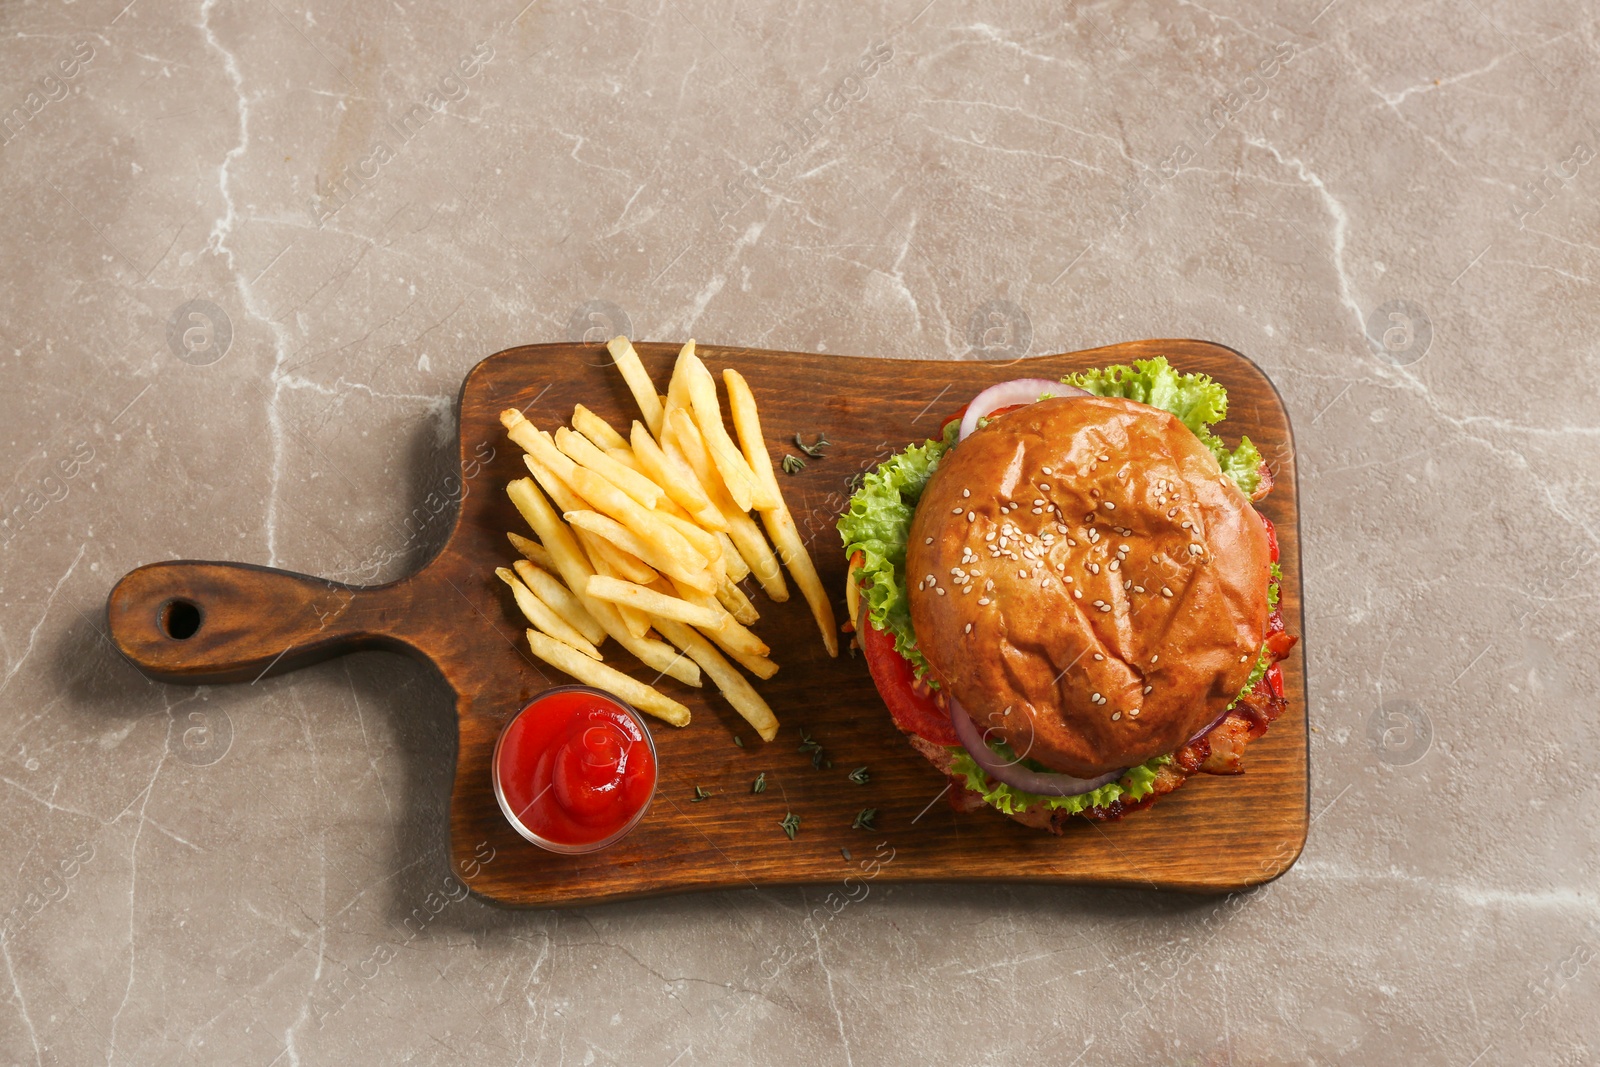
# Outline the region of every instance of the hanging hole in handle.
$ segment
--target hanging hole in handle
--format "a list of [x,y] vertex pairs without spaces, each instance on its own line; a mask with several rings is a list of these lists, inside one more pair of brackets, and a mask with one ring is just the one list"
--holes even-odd
[[166,603],[161,610],[159,617],[161,631],[167,636],[177,640],[188,640],[199,630],[202,620],[202,612],[198,605],[188,600],[176,599]]

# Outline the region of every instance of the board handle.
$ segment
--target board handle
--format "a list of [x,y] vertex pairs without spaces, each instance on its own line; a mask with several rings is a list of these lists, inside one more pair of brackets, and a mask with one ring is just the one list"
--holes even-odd
[[402,636],[414,595],[411,579],[377,587],[359,587],[283,570],[231,562],[170,561],[143,566],[125,575],[110,592],[106,611],[112,642],[135,667],[154,680],[194,684],[249,682],[362,648],[388,648],[411,652],[419,651]]

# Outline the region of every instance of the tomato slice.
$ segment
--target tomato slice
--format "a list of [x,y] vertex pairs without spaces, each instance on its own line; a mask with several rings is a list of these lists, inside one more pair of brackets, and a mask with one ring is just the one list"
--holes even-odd
[[941,745],[955,746],[960,744],[947,710],[942,707],[934,692],[917,683],[913,665],[895,650],[893,638],[875,627],[863,611],[859,634],[861,646],[871,675],[896,725],[904,731]]
[[1268,539],[1271,562],[1275,563],[1279,562],[1280,556],[1279,546],[1274,524],[1264,515],[1259,515],[1265,527]]

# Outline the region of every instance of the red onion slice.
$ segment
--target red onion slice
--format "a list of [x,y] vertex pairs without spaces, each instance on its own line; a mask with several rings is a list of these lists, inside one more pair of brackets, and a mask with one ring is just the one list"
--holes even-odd
[[1217,727],[1227,716],[1230,709],[1224,709],[1224,711],[1219,715],[1208,725],[1203,728],[1188,740],[1184,745],[1192,745],[1197,741],[1204,737]]
[[951,692],[946,688],[952,723],[964,747],[978,764],[994,779],[1028,793],[1056,797],[1074,796],[1086,793],[1119,779],[1126,773],[1126,769],[1113,771],[1092,779],[1081,779],[1064,774],[1033,771],[1017,762],[1006,761],[992,750],[985,741],[986,732],[980,733],[972,718]]
[[1004,381],[980,392],[969,404],[961,422],[958,440],[965,440],[977,427],[980,419],[1001,408],[1034,403],[1046,393],[1056,397],[1081,396],[1092,395],[1084,390],[1051,380],[1032,378]]

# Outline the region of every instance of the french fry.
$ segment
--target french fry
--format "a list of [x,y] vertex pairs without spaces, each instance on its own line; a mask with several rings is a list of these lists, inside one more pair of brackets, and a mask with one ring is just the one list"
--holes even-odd
[[744,677],[737,672],[703,636],[684,623],[662,618],[658,623],[662,635],[682,649],[701,667],[733,707],[757,732],[764,741],[771,741],[778,732],[778,721],[771,709]]
[[574,429],[586,437],[603,450],[608,450],[626,447],[627,441],[603,419],[581,404],[577,404],[571,421]]
[[509,568],[501,567],[494,573],[512,590],[515,601],[527,620],[542,632],[566,644],[594,660],[599,660],[603,658],[599,652],[586,638],[563,619],[531,590],[521,582],[516,574]]
[[700,669],[692,660],[687,660],[662,641],[634,637],[613,605],[589,598],[583,590],[594,569],[570,529],[562,521],[533,478],[514,480],[506,489],[519,512],[539,536],[569,588],[587,611],[620,645],[653,669],[665,673],[690,686],[701,686]]
[[526,634],[531,651],[540,659],[583,683],[612,692],[640,710],[647,712],[674,726],[687,726],[690,721],[690,709],[643,683],[607,665],[590,660],[571,648],[533,629],[529,629]]
[[625,336],[619,335],[607,343],[607,347],[628,388],[634,397],[646,424],[653,433],[659,433],[663,415],[662,402],[649,376],[631,343]]
[[585,437],[562,426],[554,434],[554,442],[559,450],[570,459],[605,478],[644,507],[653,509],[665,494],[656,484],[608,456]]
[[728,535],[771,599],[781,602],[788,600],[789,593],[777,560],[750,516],[729,499],[715,472],[698,429],[685,411],[674,407],[665,419],[670,431],[669,444],[677,449],[708,491],[713,503],[721,509],[729,525]]
[[860,628],[859,608],[860,604],[860,592],[859,585],[856,579],[854,566],[849,566],[847,570],[846,587],[846,604],[851,624],[858,632]]
[[532,451],[532,443],[538,436],[539,430],[517,409],[503,409],[499,417],[510,439],[526,451]]
[[726,562],[729,576],[733,582],[738,582],[749,576],[750,572],[749,566],[724,530],[717,535],[723,547],[723,558]]
[[626,526],[655,550],[654,560],[659,562],[664,572],[697,586],[712,582],[707,588],[714,588],[715,579],[710,572],[710,562],[662,518],[656,513],[645,508],[595,473],[574,463],[569,481],[578,494],[589,501],[593,509],[609,516]]
[[715,593],[717,601],[739,622],[747,626],[754,624],[759,618],[759,613],[740,587],[730,578],[725,578],[719,585]]
[[718,608],[714,609],[634,583],[597,575],[589,580],[587,591],[590,596],[617,604],[630,606],[651,616],[653,620],[672,619],[694,626],[716,630],[728,623],[736,624],[732,617]]
[[755,634],[723,610],[714,598],[683,587],[664,587],[657,583],[656,588],[664,592],[673,588],[679,598],[713,612],[718,622],[713,626],[704,626],[691,620],[685,620],[734,654],[765,657],[771,649]]
[[549,552],[539,542],[508,530],[507,536],[514,548],[528,560],[547,571],[555,571],[555,565]]
[[526,467],[557,508],[562,511],[586,509],[589,504],[572,489],[570,485],[529,452],[522,457]]
[[727,368],[723,373],[733,420],[745,456],[757,480],[776,501],[774,507],[760,509],[762,520],[781,560],[795,579],[812,612],[829,655],[838,656],[837,622],[831,602],[803,542],[779,488],[761,429],[756,401],[744,378],[735,369]]
[[699,521],[674,500],[651,474],[643,469],[634,455],[631,448],[607,449],[605,455],[628,469],[650,481],[663,491],[653,510],[693,525],[695,533],[707,532]]
[[[648,566],[670,572],[671,561],[650,543],[611,517],[591,510],[577,510],[561,516],[577,528],[598,537],[637,558]],[[693,582],[684,582],[696,589],[715,589],[718,581],[710,571],[701,571]],[[625,573],[628,581],[638,581]],[[650,584],[651,579],[642,584]]]
[[[660,575],[636,556],[581,527],[576,527],[574,533],[598,573],[603,573],[599,567],[602,560],[607,569],[629,580],[653,581]],[[566,515],[587,514],[582,512],[570,512]],[[642,635],[642,631],[636,631],[636,635]]]
[[669,378],[667,394],[663,401],[664,413],[674,407],[692,410],[692,399],[688,389],[688,378],[682,371],[687,369],[681,360],[685,353],[693,354],[696,345],[692,337],[680,350],[679,357]]
[[838,656],[837,622],[831,602],[787,508],[781,506],[777,509],[759,512],[763,523],[777,548],[779,557],[795,579],[815,618],[825,646],[831,658]]
[[677,516],[658,507],[657,516],[673,528],[688,541],[695,550],[708,560],[714,572],[725,573],[726,568],[717,566],[723,555],[722,543],[715,535],[694,524],[690,519]]
[[514,572],[528,588],[598,649],[606,639],[606,631],[586,610],[576,596],[551,573],[528,559],[516,561],[513,565]]
[[[616,578],[621,572],[611,563],[611,558],[604,549],[610,546],[578,529],[576,533],[580,542],[589,552],[589,557],[597,576]],[[608,605],[615,609],[630,637],[636,640],[645,640],[650,629],[650,620],[645,614],[630,606]]]
[[634,458],[643,472],[653,479],[668,495],[706,529],[716,531],[726,530],[726,522],[719,510],[712,506],[698,479],[680,458],[675,459],[662,449],[642,424],[636,421],[631,432],[631,440]]
[[723,483],[731,497],[741,510],[748,511],[753,506],[773,506],[775,502],[759,485],[747,462],[729,437],[724,426],[714,380],[709,371],[694,353],[691,343],[680,355],[674,377],[683,376],[690,400],[693,417],[700,431]]
[[[559,450],[549,435],[538,432],[528,440],[532,451],[524,457],[525,463],[565,511],[598,510],[626,526],[654,547],[657,557],[670,573],[681,572],[690,576],[685,580],[698,581],[693,575],[709,567],[710,562],[655,512],[646,508],[601,475],[578,464]],[[566,506],[576,496],[590,503]],[[564,489],[546,483],[550,481],[560,482]]]
[[776,479],[770,455],[765,443],[760,424],[757,406],[753,394],[743,376],[734,368],[724,368],[723,376],[728,395],[730,412],[742,453],[755,479],[763,485],[774,502],[766,507],[775,507],[782,498]]

